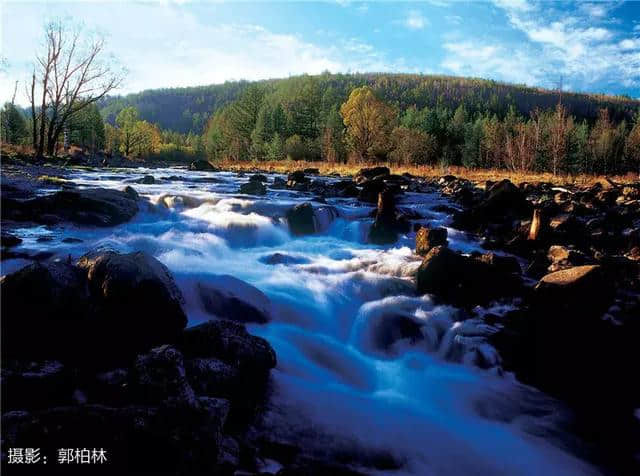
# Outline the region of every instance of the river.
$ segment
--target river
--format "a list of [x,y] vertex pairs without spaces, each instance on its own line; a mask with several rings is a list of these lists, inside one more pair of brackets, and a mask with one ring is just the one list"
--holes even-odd
[[[312,451],[339,452],[351,447],[353,452],[394,460],[399,469],[387,469],[380,463],[379,474],[570,475],[599,473],[576,455],[580,446],[566,429],[566,411],[550,397],[517,382],[511,374],[502,371],[499,357],[485,337],[495,330],[480,318],[487,310],[479,309],[467,320],[457,321],[463,311],[435,303],[429,296],[416,296],[412,277],[421,261],[413,252],[414,233],[402,237],[392,246],[374,246],[365,242],[373,208],[351,199],[329,198],[316,206],[331,205],[338,211],[338,217],[323,224],[321,233],[298,238],[290,235],[284,215],[294,204],[313,199],[310,194],[272,189],[264,196],[239,195],[236,190],[248,179],[231,172],[195,172],[177,169],[139,169],[124,171],[75,171],[68,177],[80,186],[118,188],[131,184],[144,199],[142,210],[131,222],[113,228],[37,227],[14,230],[23,240],[19,252],[53,251],[58,257],[77,256],[101,246],[125,252],[144,250],[168,266],[182,291],[190,326],[211,318],[198,296],[197,285],[224,281],[227,274],[255,286],[270,299],[262,305],[271,319],[266,325],[249,324],[250,332],[265,337],[277,351],[278,367],[272,372],[273,388],[266,417],[278,439],[296,442]],[[437,205],[452,205],[435,193],[405,193],[397,205],[417,211],[424,218],[414,221],[447,227],[450,218]],[[481,249],[479,242],[449,227],[450,247],[466,252]],[[398,322],[419,328],[419,336],[392,332]],[[3,275],[27,263],[22,260],[3,261]],[[155,184],[128,183],[145,175],[154,175]],[[262,299],[247,288],[244,298],[249,301]],[[499,313],[509,308],[508,303],[490,310]],[[166,194],[175,197],[163,200],[168,206],[157,204]]]

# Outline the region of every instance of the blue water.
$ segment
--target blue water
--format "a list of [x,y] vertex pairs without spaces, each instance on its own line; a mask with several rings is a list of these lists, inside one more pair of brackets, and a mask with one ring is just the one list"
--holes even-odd
[[[70,179],[83,186],[123,188],[125,182],[151,173],[157,179],[178,175],[189,179],[148,185],[132,184],[143,198],[142,210],[132,222],[108,229],[90,229],[71,226],[23,228],[15,231],[25,241],[16,251],[54,251],[58,257],[77,257],[95,247],[109,247],[125,252],[143,250],[153,255],[169,267],[182,291],[191,326],[210,318],[199,299],[197,284],[219,281],[219,275],[232,275],[258,288],[268,297],[267,308],[271,321],[265,325],[249,325],[250,332],[265,337],[276,350],[279,365],[272,373],[274,391],[265,417],[277,438],[320,451],[339,448],[347,442],[362,453],[383,452],[397,461],[401,469],[378,472],[382,474],[566,475],[597,474],[596,470],[573,455],[574,439],[563,430],[564,412],[557,403],[535,390],[522,385],[500,368],[500,359],[485,337],[496,330],[481,320],[482,310],[470,319],[458,323],[461,310],[437,304],[428,296],[415,296],[413,277],[421,261],[412,252],[415,234],[402,235],[395,245],[382,247],[365,243],[373,208],[349,199],[326,199],[340,214],[320,234],[308,237],[291,237],[283,215],[296,203],[312,200],[314,196],[290,191],[270,191],[264,198],[236,194],[239,184],[247,180],[232,173],[191,172],[173,169],[137,170],[116,172],[76,171]],[[436,194],[406,193],[398,206],[415,209],[425,217],[422,222],[446,227],[450,218],[432,208],[448,202]],[[419,326],[422,339],[404,338],[382,346],[379,337],[390,316],[400,316]],[[449,227],[450,247],[465,252],[480,249],[479,242]],[[274,252],[289,256],[290,263],[271,265],[263,262]],[[26,264],[23,259],[3,262],[3,275]],[[64,237],[80,238],[82,243],[61,243]],[[37,242],[41,236],[51,236],[53,241]],[[215,183],[194,181],[214,177]],[[497,311],[510,308],[505,302]]]

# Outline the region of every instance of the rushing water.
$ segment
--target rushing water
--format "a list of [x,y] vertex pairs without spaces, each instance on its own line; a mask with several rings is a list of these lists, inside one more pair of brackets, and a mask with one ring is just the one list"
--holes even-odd
[[[51,251],[60,257],[77,256],[97,247],[110,247],[124,252],[144,250],[168,265],[183,292],[190,325],[209,319],[196,291],[198,283],[220,282],[220,275],[232,275],[260,289],[270,299],[266,306],[272,321],[264,325],[249,325],[250,332],[265,337],[277,351],[278,367],[272,372],[274,385],[268,417],[275,436],[310,448],[319,447],[329,453],[349,446],[356,452],[387,455],[402,467],[384,474],[566,475],[597,473],[575,455],[573,438],[563,431],[563,411],[553,400],[501,373],[498,356],[485,337],[494,330],[480,319],[483,309],[462,323],[455,320],[459,310],[434,303],[428,296],[416,296],[411,278],[420,262],[412,252],[414,234],[402,236],[394,246],[373,246],[365,242],[373,208],[351,199],[326,199],[340,214],[334,221],[327,220],[320,234],[293,238],[283,217],[293,204],[314,199],[312,195],[272,189],[263,198],[236,194],[240,183],[247,180],[232,173],[189,172],[175,169],[137,170],[122,172],[76,171],[70,178],[81,186],[123,187],[124,183],[151,173],[160,182],[152,185],[132,184],[146,202],[133,222],[109,229],[79,228],[67,225],[53,229],[42,227],[15,230],[25,240],[17,251]],[[398,205],[421,213],[422,222],[446,226],[449,217],[433,208],[447,202],[436,194],[405,193]],[[389,331],[395,319],[415,324],[423,338],[395,339]],[[450,247],[466,252],[478,249],[480,244],[449,228]],[[4,261],[3,275],[25,264],[24,260]],[[285,256],[284,263],[267,264],[274,252]],[[63,238],[78,238],[82,242],[62,243]],[[246,300],[256,299],[254,292],[246,291]]]

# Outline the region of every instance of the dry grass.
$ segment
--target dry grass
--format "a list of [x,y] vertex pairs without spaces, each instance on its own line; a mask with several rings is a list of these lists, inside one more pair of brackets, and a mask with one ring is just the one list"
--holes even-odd
[[[507,178],[515,183],[528,182],[549,182],[559,185],[573,185],[586,186],[599,182],[605,186],[609,185],[605,176],[583,175],[561,175],[555,176],[550,173],[523,173],[500,169],[473,169],[457,166],[442,167],[438,166],[391,166],[385,163],[371,164],[341,164],[321,162],[285,161],[235,162],[227,161],[215,164],[225,169],[237,171],[266,170],[272,172],[285,173],[306,168],[316,168],[324,175],[335,173],[342,175],[353,175],[363,167],[384,166],[389,166],[393,174],[401,174],[406,172],[419,177],[431,178],[449,174],[480,183],[488,180],[495,181]],[[622,176],[607,176],[615,182],[626,183],[638,181],[638,174],[629,174]]]

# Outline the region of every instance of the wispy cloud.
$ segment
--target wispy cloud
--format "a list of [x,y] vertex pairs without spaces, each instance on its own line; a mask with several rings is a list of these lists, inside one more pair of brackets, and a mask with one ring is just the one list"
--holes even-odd
[[[504,10],[511,26],[525,35],[529,41],[529,45],[519,44],[514,46],[514,54],[527,58],[523,61],[539,71],[548,71],[557,76],[562,75],[582,86],[587,88],[597,82],[618,81],[633,85],[640,84],[640,44],[633,38],[625,37],[621,32],[602,26],[605,15],[608,22],[613,19],[608,16],[616,4],[584,4],[574,12],[561,15],[546,4],[529,3],[519,0],[494,0],[494,4]],[[525,49],[531,51],[528,58]]]
[[428,23],[428,21],[422,14],[419,10],[411,10],[408,14],[404,21],[405,26],[410,29],[415,30],[419,30],[424,28]]
[[[256,80],[304,73],[317,74],[327,70],[334,72],[377,71],[381,72],[408,69],[403,59],[396,57],[391,59],[368,43],[355,37],[332,36],[330,42],[317,43],[295,34],[275,32],[260,25],[244,23],[217,23],[201,22],[193,12],[170,4],[162,8],[140,4],[134,5],[128,4],[125,16],[116,4],[108,9],[94,9],[89,19],[89,9],[85,8],[85,19],[89,23],[102,24],[107,31],[110,47],[117,52],[120,61],[128,67],[129,73],[126,81],[119,93],[134,92],[149,88],[187,86],[243,79]],[[13,91],[13,84],[16,79],[22,80],[19,93],[29,73],[27,59],[32,59],[38,38],[27,40],[20,34],[24,25],[17,23],[3,31],[3,48],[9,57],[10,70],[0,75],[0,85],[5,99],[6,91]],[[176,25],[180,25],[181,34],[177,37],[165,33],[176,30]],[[14,43],[19,39],[28,43],[29,48]],[[31,31],[39,31],[39,25],[32,25]],[[29,13],[25,10],[15,13]]]
[[499,79],[504,81],[528,84],[540,84],[542,80],[542,72],[528,54],[521,51],[515,51],[507,49],[501,45],[464,41],[455,42],[451,41],[443,45],[448,54],[446,58],[441,64],[444,69],[458,75]]

